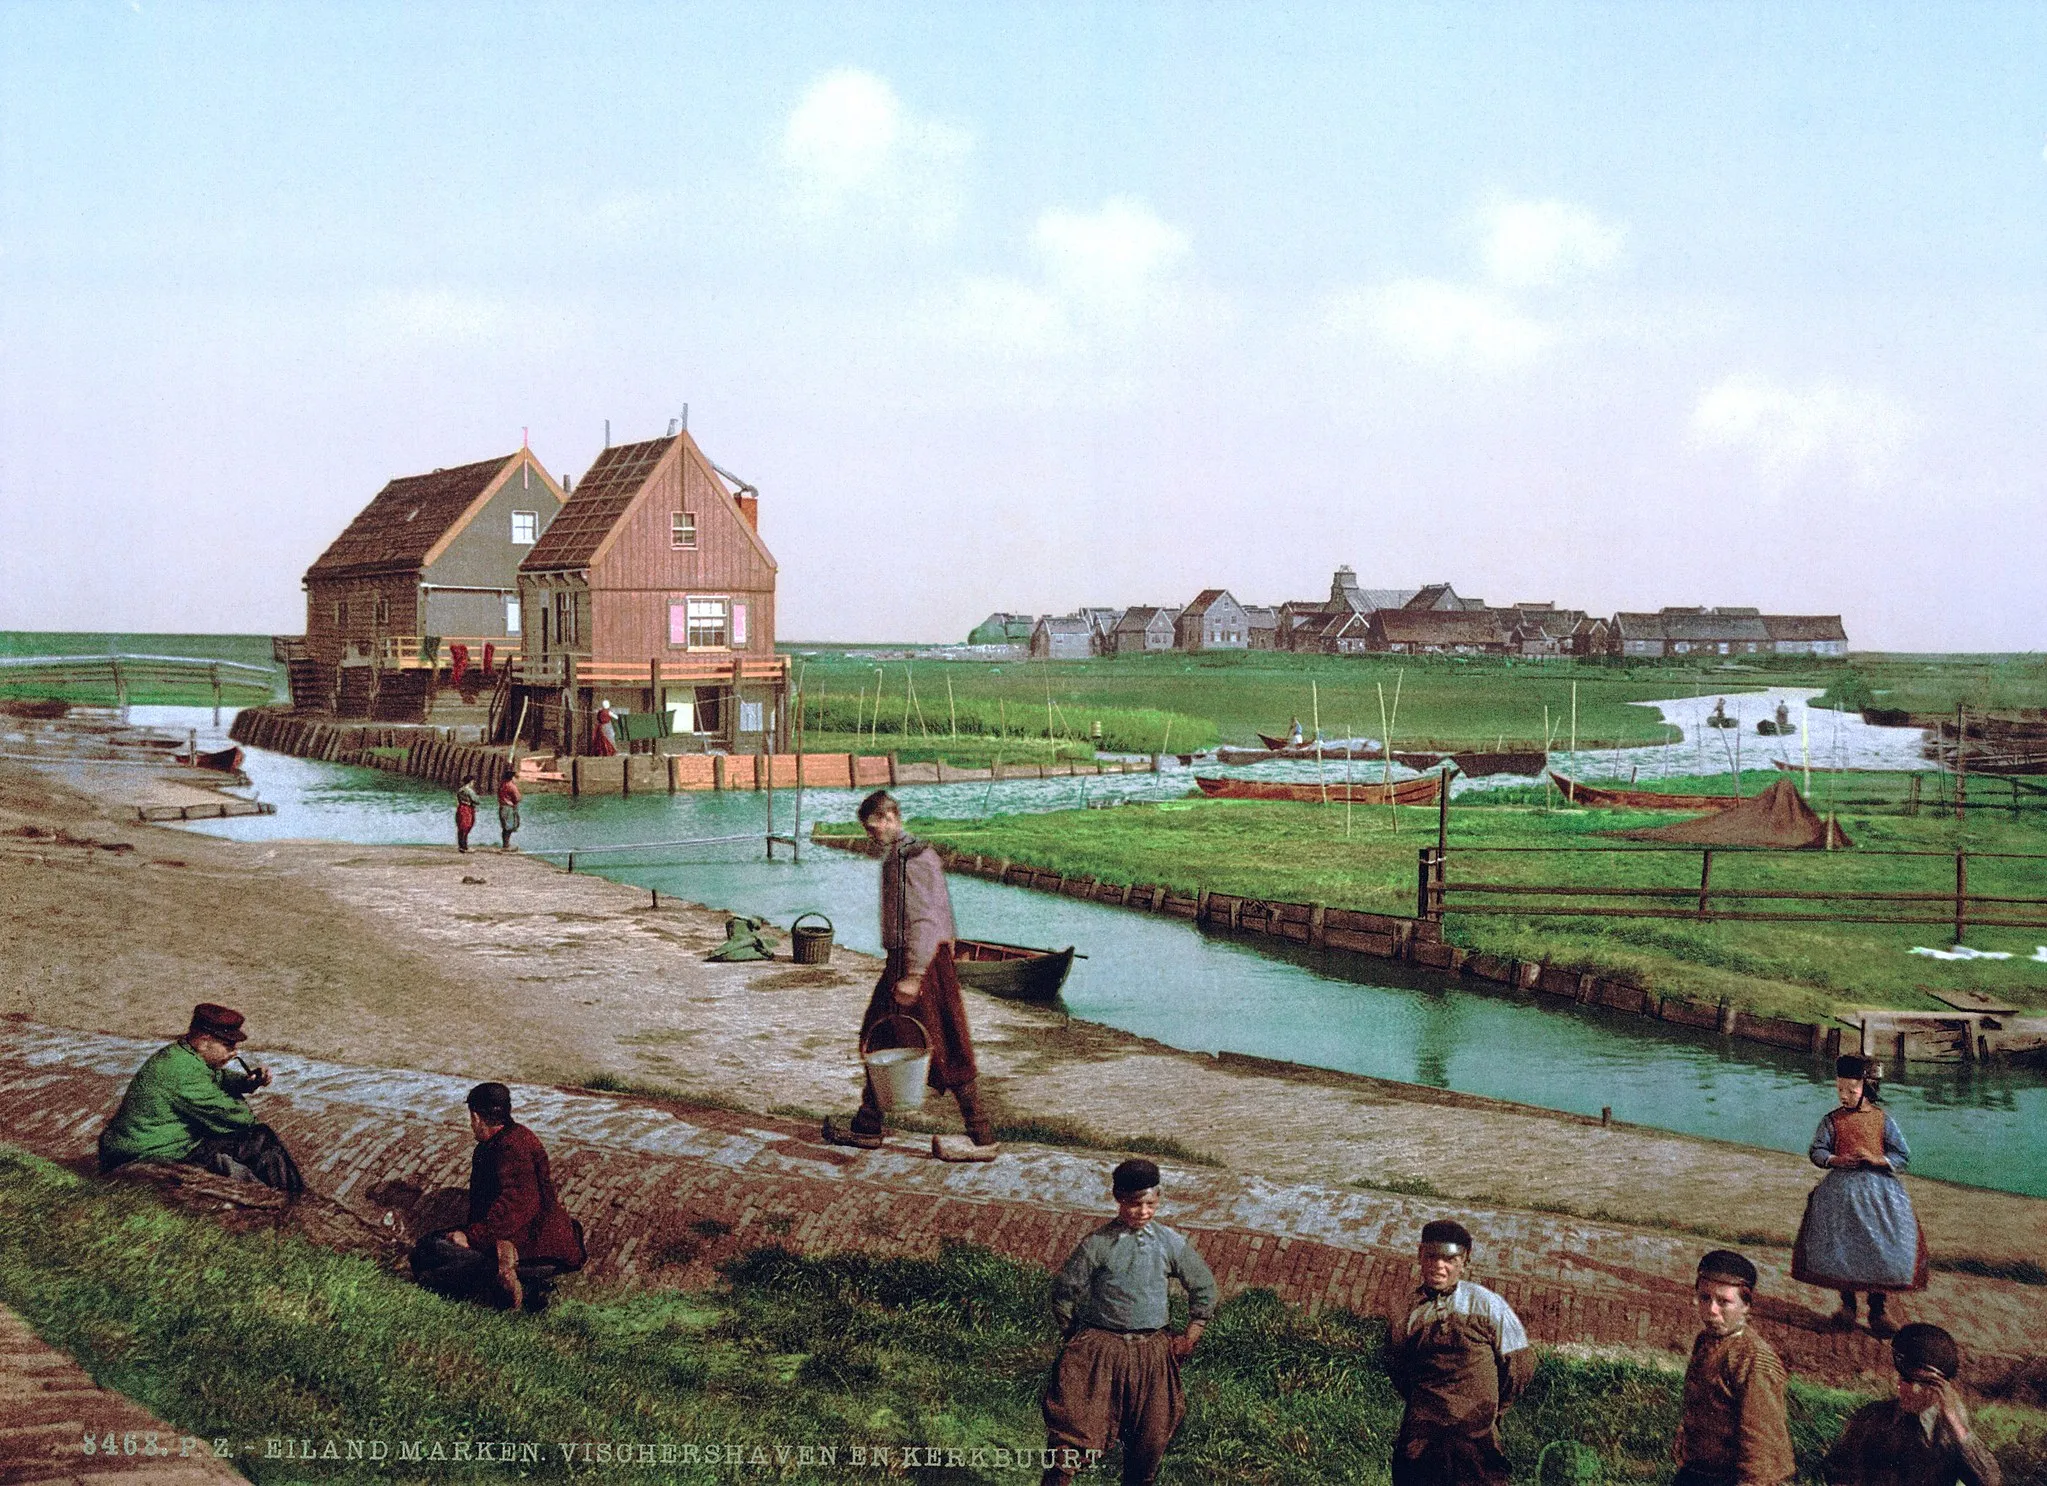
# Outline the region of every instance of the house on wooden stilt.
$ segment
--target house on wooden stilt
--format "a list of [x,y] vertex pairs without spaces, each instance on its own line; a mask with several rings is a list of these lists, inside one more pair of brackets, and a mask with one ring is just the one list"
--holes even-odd
[[273,649],[288,666],[294,707],[396,721],[418,721],[430,706],[437,674],[453,674],[458,653],[468,676],[491,684],[522,645],[518,569],[560,512],[567,495],[526,447],[508,455],[389,481],[305,573],[306,627],[303,636],[279,637]]
[[498,737],[587,753],[597,710],[608,700],[614,713],[632,713],[630,735],[664,751],[782,752],[788,719],[786,664],[774,651],[776,564],[758,532],[758,492],[720,473],[685,430],[665,437],[605,449],[581,480],[560,515],[519,568],[524,647]]

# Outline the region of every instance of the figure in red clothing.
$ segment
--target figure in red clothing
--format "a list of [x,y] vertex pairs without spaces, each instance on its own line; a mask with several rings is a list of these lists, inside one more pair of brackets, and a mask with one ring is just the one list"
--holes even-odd
[[602,701],[594,719],[591,738],[591,750],[594,755],[606,757],[615,755],[617,751],[615,736],[616,719],[608,699]]

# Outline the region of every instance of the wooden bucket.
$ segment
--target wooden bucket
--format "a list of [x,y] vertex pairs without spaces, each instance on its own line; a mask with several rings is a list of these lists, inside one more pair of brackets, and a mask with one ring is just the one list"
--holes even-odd
[[[801,914],[791,927],[792,960],[800,964],[825,964],[829,962],[833,939],[833,927],[829,918],[819,912],[812,911]],[[805,924],[804,919],[815,918],[822,920],[823,928]]]

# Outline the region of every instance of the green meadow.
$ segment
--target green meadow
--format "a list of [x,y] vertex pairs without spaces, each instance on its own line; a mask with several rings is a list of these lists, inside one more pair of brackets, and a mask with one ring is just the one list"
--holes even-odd
[[[1044,1271],[959,1245],[930,1260],[755,1250],[726,1265],[724,1283],[710,1292],[608,1289],[572,1280],[546,1314],[517,1317],[443,1301],[366,1261],[271,1235],[244,1236],[3,1147],[0,1154],[0,1299],[95,1376],[192,1436],[259,1443],[233,1462],[258,1483],[568,1478],[557,1440],[790,1446],[788,1462],[747,1473],[797,1483],[864,1477],[1000,1482],[1036,1478],[995,1464],[998,1450],[1036,1450],[1044,1439],[1036,1402],[1056,1347]],[[1190,1409],[1162,1482],[1383,1483],[1400,1408],[1383,1362],[1384,1323],[1337,1311],[1311,1317],[1261,1291],[1226,1302],[1185,1371]],[[1543,1445],[1560,1439],[1585,1446],[1608,1481],[1668,1482],[1680,1378],[1659,1366],[1544,1352],[1531,1389],[1506,1416],[1505,1439],[1517,1480],[1531,1481]],[[2047,1441],[2036,1415],[1991,1406],[1978,1417],[2013,1486],[2047,1480]],[[1858,1396],[1792,1383],[1794,1439],[1808,1478]],[[395,1442],[543,1441],[540,1460],[508,1471],[450,1458],[400,1461]],[[849,1470],[852,1446],[987,1451],[985,1468]],[[390,1459],[327,1463],[265,1458],[263,1440],[385,1440]],[[720,1225],[678,1234],[655,1260],[685,1263]],[[644,1478],[677,1481],[727,1480],[731,1472],[676,1462]],[[837,1447],[837,1467],[802,1464],[803,1445]]]
[[[2028,1007],[2047,1009],[2047,968],[2026,960],[2047,931],[1987,928],[1971,931],[1969,944],[2015,952],[2015,960],[1943,962],[1908,953],[1914,947],[1951,944],[1951,899],[1937,896],[1912,911],[1940,921],[1917,925],[1700,921],[1688,918],[1511,917],[1451,912],[1444,936],[1465,948],[1632,979],[1656,990],[1801,1020],[1824,1019],[1851,1005],[1939,1009],[1925,988],[1995,990]],[[915,819],[918,836],[967,852],[1103,879],[1399,914],[1415,912],[1418,851],[1437,840],[1436,809],[1189,799],[1183,801],[978,819]],[[2041,897],[2047,869],[2047,796],[2031,797],[2028,809],[1971,809],[1965,822],[1925,802],[1916,816],[1903,815],[1907,776],[1855,776],[1855,795],[1842,791],[1835,813],[1855,849],[1832,852],[1715,850],[1713,890],[1953,893],[1956,849],[1971,851],[1969,890],[1986,896]],[[1701,862],[1697,849],[1653,850],[1609,834],[1684,818],[1684,814],[1566,807],[1556,792],[1526,786],[1459,798],[1449,813],[1450,882],[1689,889],[1674,906],[1695,905]],[[1724,776],[1668,781],[1676,792],[1723,793],[1730,782]],[[2002,800],[2005,781],[1982,781],[1979,795]],[[1746,773],[1747,795],[1780,776]],[[1761,901],[1791,911],[1820,911],[1820,904]],[[1824,778],[1815,777],[1815,803],[1825,811]]]

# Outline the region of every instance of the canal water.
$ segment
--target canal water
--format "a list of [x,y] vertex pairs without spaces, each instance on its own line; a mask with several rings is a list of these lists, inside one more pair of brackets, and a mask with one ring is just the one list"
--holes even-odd
[[[1272,941],[1197,930],[1187,923],[956,876],[951,887],[963,935],[1083,950],[1063,995],[1071,1013],[1185,1049],[1244,1053],[1596,1115],[1604,1105],[1625,1121],[1801,1153],[1833,1098],[1831,1070],[1807,1058],[1627,1017],[1477,991],[1451,978],[1374,960],[1274,947]],[[577,867],[688,900],[769,917],[786,926],[799,912],[823,911],[841,944],[877,952],[875,866],[867,859],[806,845],[801,864],[765,858],[766,799],[751,792],[591,799],[530,794],[518,843],[525,849],[581,848]],[[1887,1086],[1887,1099],[1913,1148],[1915,1173],[2047,1197],[2047,1077],[2030,1071],[1917,1065]],[[192,829],[239,839],[319,838],[368,843],[450,843],[453,833],[449,792],[416,780],[251,750],[247,766],[260,797],[278,805],[277,815],[195,824]],[[949,816],[1070,808],[1081,803],[1083,780],[916,786],[904,792],[911,813]],[[1178,797],[1191,786],[1186,770],[1084,781],[1088,799]],[[807,790],[804,819],[851,820],[856,792]],[[628,852],[590,852],[591,847],[738,835],[746,842]],[[210,731],[207,712],[136,709],[137,720]],[[776,793],[777,828],[790,828],[793,795]],[[495,813],[486,805],[474,839],[495,840]]]

